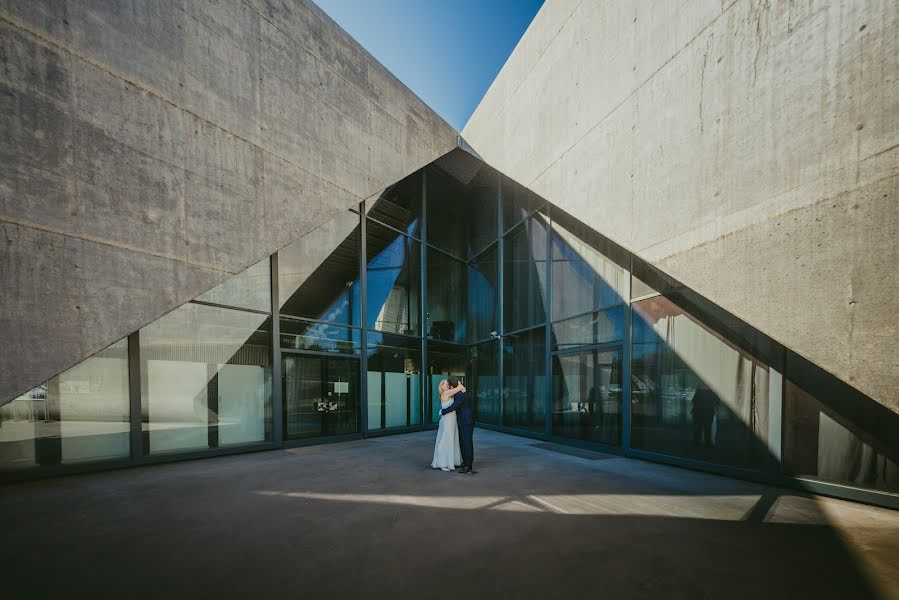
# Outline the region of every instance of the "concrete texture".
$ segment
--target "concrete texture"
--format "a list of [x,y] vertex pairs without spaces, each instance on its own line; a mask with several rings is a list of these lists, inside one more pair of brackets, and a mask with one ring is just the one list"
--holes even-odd
[[633,460],[566,448],[564,453],[531,440],[478,429],[476,433],[476,476],[430,470],[433,431],[348,443],[269,452],[72,477],[0,488],[0,511],[4,522],[0,561],[8,571],[3,591],[10,597],[253,598],[311,597],[344,598],[589,598],[899,598],[899,513]]
[[899,4],[886,0],[826,2],[821,1],[591,2],[549,0],[542,8],[462,133],[484,160],[780,342],[895,411],[899,411],[899,348],[895,315],[899,313],[899,99]]
[[0,403],[49,378],[248,267],[356,203],[455,148],[457,134],[309,0],[196,2],[190,1],[121,2],[0,0],[0,193]]

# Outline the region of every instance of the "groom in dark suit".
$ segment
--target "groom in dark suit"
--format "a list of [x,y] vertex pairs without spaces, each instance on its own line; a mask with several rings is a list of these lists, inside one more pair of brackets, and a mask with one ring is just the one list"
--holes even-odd
[[[441,410],[441,416],[456,411],[462,459],[462,465],[458,473],[469,474],[477,473],[473,469],[473,431],[475,422],[472,409],[468,401],[469,397],[467,391],[459,391],[453,398],[453,403],[446,408]],[[456,377],[448,377],[449,388],[459,387],[459,379]]]

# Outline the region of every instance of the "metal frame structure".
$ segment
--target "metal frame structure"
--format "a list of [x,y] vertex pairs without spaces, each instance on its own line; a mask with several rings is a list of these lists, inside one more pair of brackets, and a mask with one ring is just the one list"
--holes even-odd
[[[358,266],[361,310],[360,325],[361,349],[359,355],[282,349],[277,252],[270,258],[271,312],[244,310],[271,316],[272,406],[271,439],[264,442],[159,455],[148,455],[148,433],[145,429],[144,396],[139,331],[128,336],[128,349],[130,457],[69,465],[54,465],[0,474],[0,481],[12,481],[281,448],[343,441],[433,429],[429,358],[427,264],[430,252],[441,252],[463,263],[466,268],[489,252],[496,252],[497,335],[457,344],[468,360],[470,347],[486,342],[496,342],[496,375],[500,393],[496,424],[478,423],[483,428],[624,456],[657,462],[899,509],[899,498],[897,494],[784,475],[782,468],[748,469],[706,462],[634,448],[632,444],[631,386],[634,303],[660,295],[668,298],[732,343],[759,358],[780,377],[780,396],[774,407],[782,427],[774,429],[783,437],[786,375],[792,369],[807,370],[816,368],[752,327],[719,308],[622,248],[616,263],[628,272],[628,296],[621,304],[554,319],[553,294],[553,225],[558,218],[573,219],[562,210],[547,202],[507,228],[504,223],[504,177],[496,172],[496,239],[466,259],[460,259],[428,242],[427,196],[429,166],[414,175],[419,178],[421,224],[419,237],[396,231],[419,242],[419,323],[421,423],[415,425],[369,430],[367,378],[370,334],[367,321],[368,285],[367,250],[369,221],[397,230],[367,215],[364,201],[353,212],[359,216]],[[602,349],[621,349],[620,446],[563,437],[553,434],[553,358],[560,355]],[[359,432],[350,434],[295,440],[286,440],[283,357],[289,354],[355,359],[359,369]],[[546,208],[546,313],[543,322],[515,330],[506,331],[505,238]],[[506,425],[505,358],[507,338],[542,327],[544,335],[544,366],[547,383],[542,403],[545,412],[542,431],[523,430]],[[622,340],[552,350],[552,328],[555,323],[619,307],[624,306],[624,331]],[[659,292],[633,299],[633,280],[638,277]],[[195,303],[231,309],[235,307],[199,301]]]

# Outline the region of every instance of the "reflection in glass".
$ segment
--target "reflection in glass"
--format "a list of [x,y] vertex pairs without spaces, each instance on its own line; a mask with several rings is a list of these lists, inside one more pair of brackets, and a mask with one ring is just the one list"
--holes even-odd
[[557,322],[551,325],[553,350],[561,350],[578,346],[606,343],[623,339],[625,315],[625,309],[622,305],[596,313],[589,314]]
[[368,225],[367,256],[367,298],[366,321],[367,327],[378,331],[408,335],[420,335],[420,243],[371,221]]
[[387,189],[378,199],[367,201],[367,215],[373,219],[415,237],[419,236],[421,216],[421,173],[419,172],[408,177]]
[[468,379],[467,385],[476,415],[476,421],[486,424],[499,425],[500,397],[500,390],[498,372],[498,341],[491,341],[480,344],[469,346]]
[[469,341],[479,341],[490,337],[493,332],[499,332],[499,310],[497,281],[498,275],[497,250],[494,248],[484,253],[468,265],[467,321],[468,337]]
[[350,212],[343,212],[333,220],[319,227],[280,251],[278,255],[278,289],[280,312],[287,315],[359,326],[361,309],[358,260],[359,250],[359,216]]
[[502,179],[503,230],[507,231],[536,211],[545,208],[545,201],[530,190],[506,177]]
[[188,303],[140,330],[143,427],[148,434],[150,453],[221,446],[268,440],[271,434],[271,319],[265,315]]
[[494,172],[485,169],[468,188],[466,194],[467,203],[466,222],[468,229],[468,257],[472,257],[498,239],[497,188],[497,178]]
[[621,377],[621,349],[609,350],[596,350],[558,355],[553,358],[553,411],[552,420],[553,434],[570,438],[616,445],[620,443]]
[[541,327],[533,330],[505,338],[503,350],[504,369],[503,374],[503,391],[504,395],[503,424],[508,427],[543,432],[545,427],[545,403],[547,391],[547,376],[545,364],[545,329]]
[[271,274],[270,259],[268,257],[259,262],[198,297],[197,300],[239,308],[271,312]]
[[455,342],[464,342],[466,337],[466,299],[464,293],[466,286],[466,264],[437,251],[430,249],[427,253],[427,294],[426,298],[427,336],[434,339]]
[[358,433],[360,429],[359,395],[358,388],[358,361],[350,359],[337,359],[308,356],[295,356],[285,355],[283,359],[284,375],[283,393],[287,439],[300,439],[314,437]]
[[121,340],[48,381],[0,407],[0,469],[13,469],[74,463],[86,461],[129,457],[130,452],[127,341]]
[[544,322],[546,318],[547,286],[546,243],[546,218],[542,215],[538,215],[506,235],[504,255],[504,321],[505,331],[513,331]]
[[467,204],[464,188],[452,178],[438,169],[433,167],[427,170],[427,242],[457,257],[465,258],[467,249],[469,221],[465,211]]
[[[816,398],[788,380],[786,384],[783,459],[786,472],[792,475],[812,478],[828,482],[898,493],[899,489],[899,465],[896,458],[887,456],[879,446],[866,443],[853,432],[854,428]],[[869,443],[877,444],[874,440],[866,438]]]
[[594,309],[610,307],[626,302],[629,297],[629,272],[584,241],[585,232],[570,231],[554,221],[552,229],[553,320],[584,313]]
[[632,440],[635,448],[686,457],[691,459],[748,468],[761,468],[768,464],[767,441],[769,427],[768,368],[713,333],[669,300],[661,296],[634,303],[632,353]]
[[428,345],[428,384],[430,403],[430,414],[431,422],[439,422],[440,401],[438,388],[440,381],[451,376],[458,377],[462,382],[467,383],[465,375],[466,361],[466,347],[430,341]]
[[367,401],[368,429],[373,430],[421,424],[422,420],[422,396],[420,339],[409,338],[387,334],[371,333],[369,337],[367,382]]
[[360,354],[361,337],[360,330],[337,326],[333,324],[289,319],[280,319],[280,340],[281,348],[296,350],[306,350],[318,352],[330,352],[346,354]]

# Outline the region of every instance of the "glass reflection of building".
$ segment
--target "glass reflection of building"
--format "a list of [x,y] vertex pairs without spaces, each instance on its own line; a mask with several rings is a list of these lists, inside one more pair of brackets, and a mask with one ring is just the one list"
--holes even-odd
[[455,151],[316,229],[229,280],[0,408],[0,468],[6,476],[140,462],[428,429],[440,418],[436,389],[443,377],[458,376],[469,386],[479,426],[612,452],[782,482],[786,475],[815,490],[844,495],[843,489],[899,493],[897,415],[841,383],[667,277],[587,226],[462,151]]

